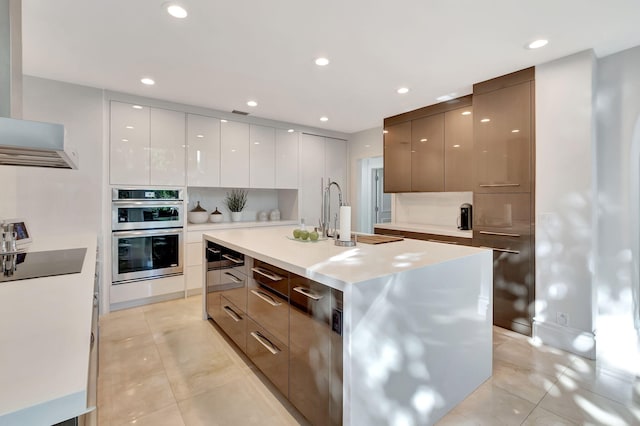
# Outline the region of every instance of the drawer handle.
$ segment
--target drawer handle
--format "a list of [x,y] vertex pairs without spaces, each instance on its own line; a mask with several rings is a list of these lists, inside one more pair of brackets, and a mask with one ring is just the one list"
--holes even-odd
[[276,306],[280,306],[281,304],[282,303],[276,301],[272,296],[261,291],[253,290],[252,288],[251,293],[252,293],[266,302],[275,307]]
[[240,283],[244,281],[242,280],[233,274],[228,272],[226,272],[223,274],[230,276],[235,283]]
[[216,250],[211,248],[207,248],[207,252],[208,251],[214,254],[220,254],[220,250]]
[[236,264],[242,264],[244,263],[243,260],[236,258],[227,254],[223,254],[222,257]]
[[479,231],[480,234],[498,236],[514,237],[518,237],[522,236],[520,234],[508,233],[493,232],[487,231]]
[[439,240],[429,239],[426,241],[431,242],[444,243],[449,244],[453,244],[457,245],[460,243],[453,241],[445,241]]
[[492,247],[480,246],[480,248],[493,250],[496,251],[514,254],[520,254],[520,251],[504,249],[494,248]]
[[303,287],[294,287],[293,290],[304,295],[305,296],[311,299],[316,301],[321,300],[323,296],[318,295],[308,289],[307,289]]
[[255,339],[270,352],[274,355],[275,355],[280,352],[280,349],[276,346],[267,338],[258,331],[255,331],[250,333],[253,338]]
[[228,315],[236,322],[237,322],[241,321],[241,317],[230,307],[228,306],[224,306],[223,308],[224,312]]
[[483,187],[516,187],[521,185],[518,183],[505,183],[503,184],[481,184],[478,186]]
[[252,267],[251,270],[274,281],[279,281],[284,279],[285,278],[275,274],[274,274],[267,270],[262,268],[256,267]]

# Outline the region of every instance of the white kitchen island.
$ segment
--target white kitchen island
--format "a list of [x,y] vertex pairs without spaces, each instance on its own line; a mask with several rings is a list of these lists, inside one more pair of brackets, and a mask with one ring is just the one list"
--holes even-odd
[[492,251],[483,249],[413,240],[374,245],[360,243],[350,248],[335,246],[333,241],[301,242],[288,239],[294,226],[256,229],[235,229],[204,233],[204,239],[221,245],[343,292],[343,425],[418,425],[433,424],[492,375]]

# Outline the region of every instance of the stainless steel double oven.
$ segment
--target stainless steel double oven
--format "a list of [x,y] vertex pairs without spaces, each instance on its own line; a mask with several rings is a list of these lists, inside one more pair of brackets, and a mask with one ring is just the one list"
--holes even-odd
[[117,284],[183,274],[183,195],[181,189],[112,189],[112,283]]

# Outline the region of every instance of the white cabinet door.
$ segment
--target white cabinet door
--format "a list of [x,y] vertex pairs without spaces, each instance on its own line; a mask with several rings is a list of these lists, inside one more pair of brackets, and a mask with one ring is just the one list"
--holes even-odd
[[269,127],[250,124],[250,188],[275,188],[275,128]]
[[110,183],[116,185],[144,185],[149,183],[149,174],[150,170],[149,159],[149,146],[150,112],[148,107],[134,108],[134,105],[117,102],[111,102],[110,129]]
[[185,114],[180,112],[151,108],[150,115],[150,185],[170,185],[185,186]]
[[299,154],[299,132],[289,132],[286,130],[276,129],[276,142],[275,151],[276,155],[275,172],[275,187],[279,189],[294,189],[298,188]]
[[343,201],[346,202],[347,180],[347,173],[346,173],[348,157],[347,146],[346,141],[337,139],[325,138],[325,177],[339,184],[343,193]]
[[220,186],[220,120],[216,118],[202,116],[198,115],[188,114],[187,117],[187,186],[214,187]]
[[222,187],[234,187],[247,188],[249,185],[249,125],[246,123],[227,121],[221,123],[221,144],[220,181]]
[[[300,168],[299,204],[300,218],[305,218],[305,223],[310,226],[318,226],[321,213],[322,191],[321,180],[324,176],[325,152],[325,138],[321,137],[303,134],[300,139],[300,164],[304,166]],[[326,186],[326,179],[324,183]]]

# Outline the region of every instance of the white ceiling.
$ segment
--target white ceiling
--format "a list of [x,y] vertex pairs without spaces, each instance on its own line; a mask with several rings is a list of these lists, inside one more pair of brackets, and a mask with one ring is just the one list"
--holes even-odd
[[[334,0],[316,1],[294,0],[216,0],[181,0],[190,15],[183,21],[170,17],[161,6],[165,0],[24,0],[23,5],[23,70],[25,74],[226,111],[239,109],[260,117],[350,133],[382,125],[382,118],[438,102],[434,98],[449,93],[470,94],[472,84],[590,48],[600,57],[640,44],[640,1],[630,0],[488,0]],[[523,49],[524,44],[538,38],[549,38],[549,46],[538,50]],[[322,54],[332,61],[324,69],[314,65],[314,59]],[[147,75],[157,80],[154,87],[143,86],[138,80]],[[398,95],[395,90],[403,85],[411,88],[407,95]],[[245,103],[254,98],[260,105],[251,109]],[[325,124],[318,120],[323,114],[330,118]]]

